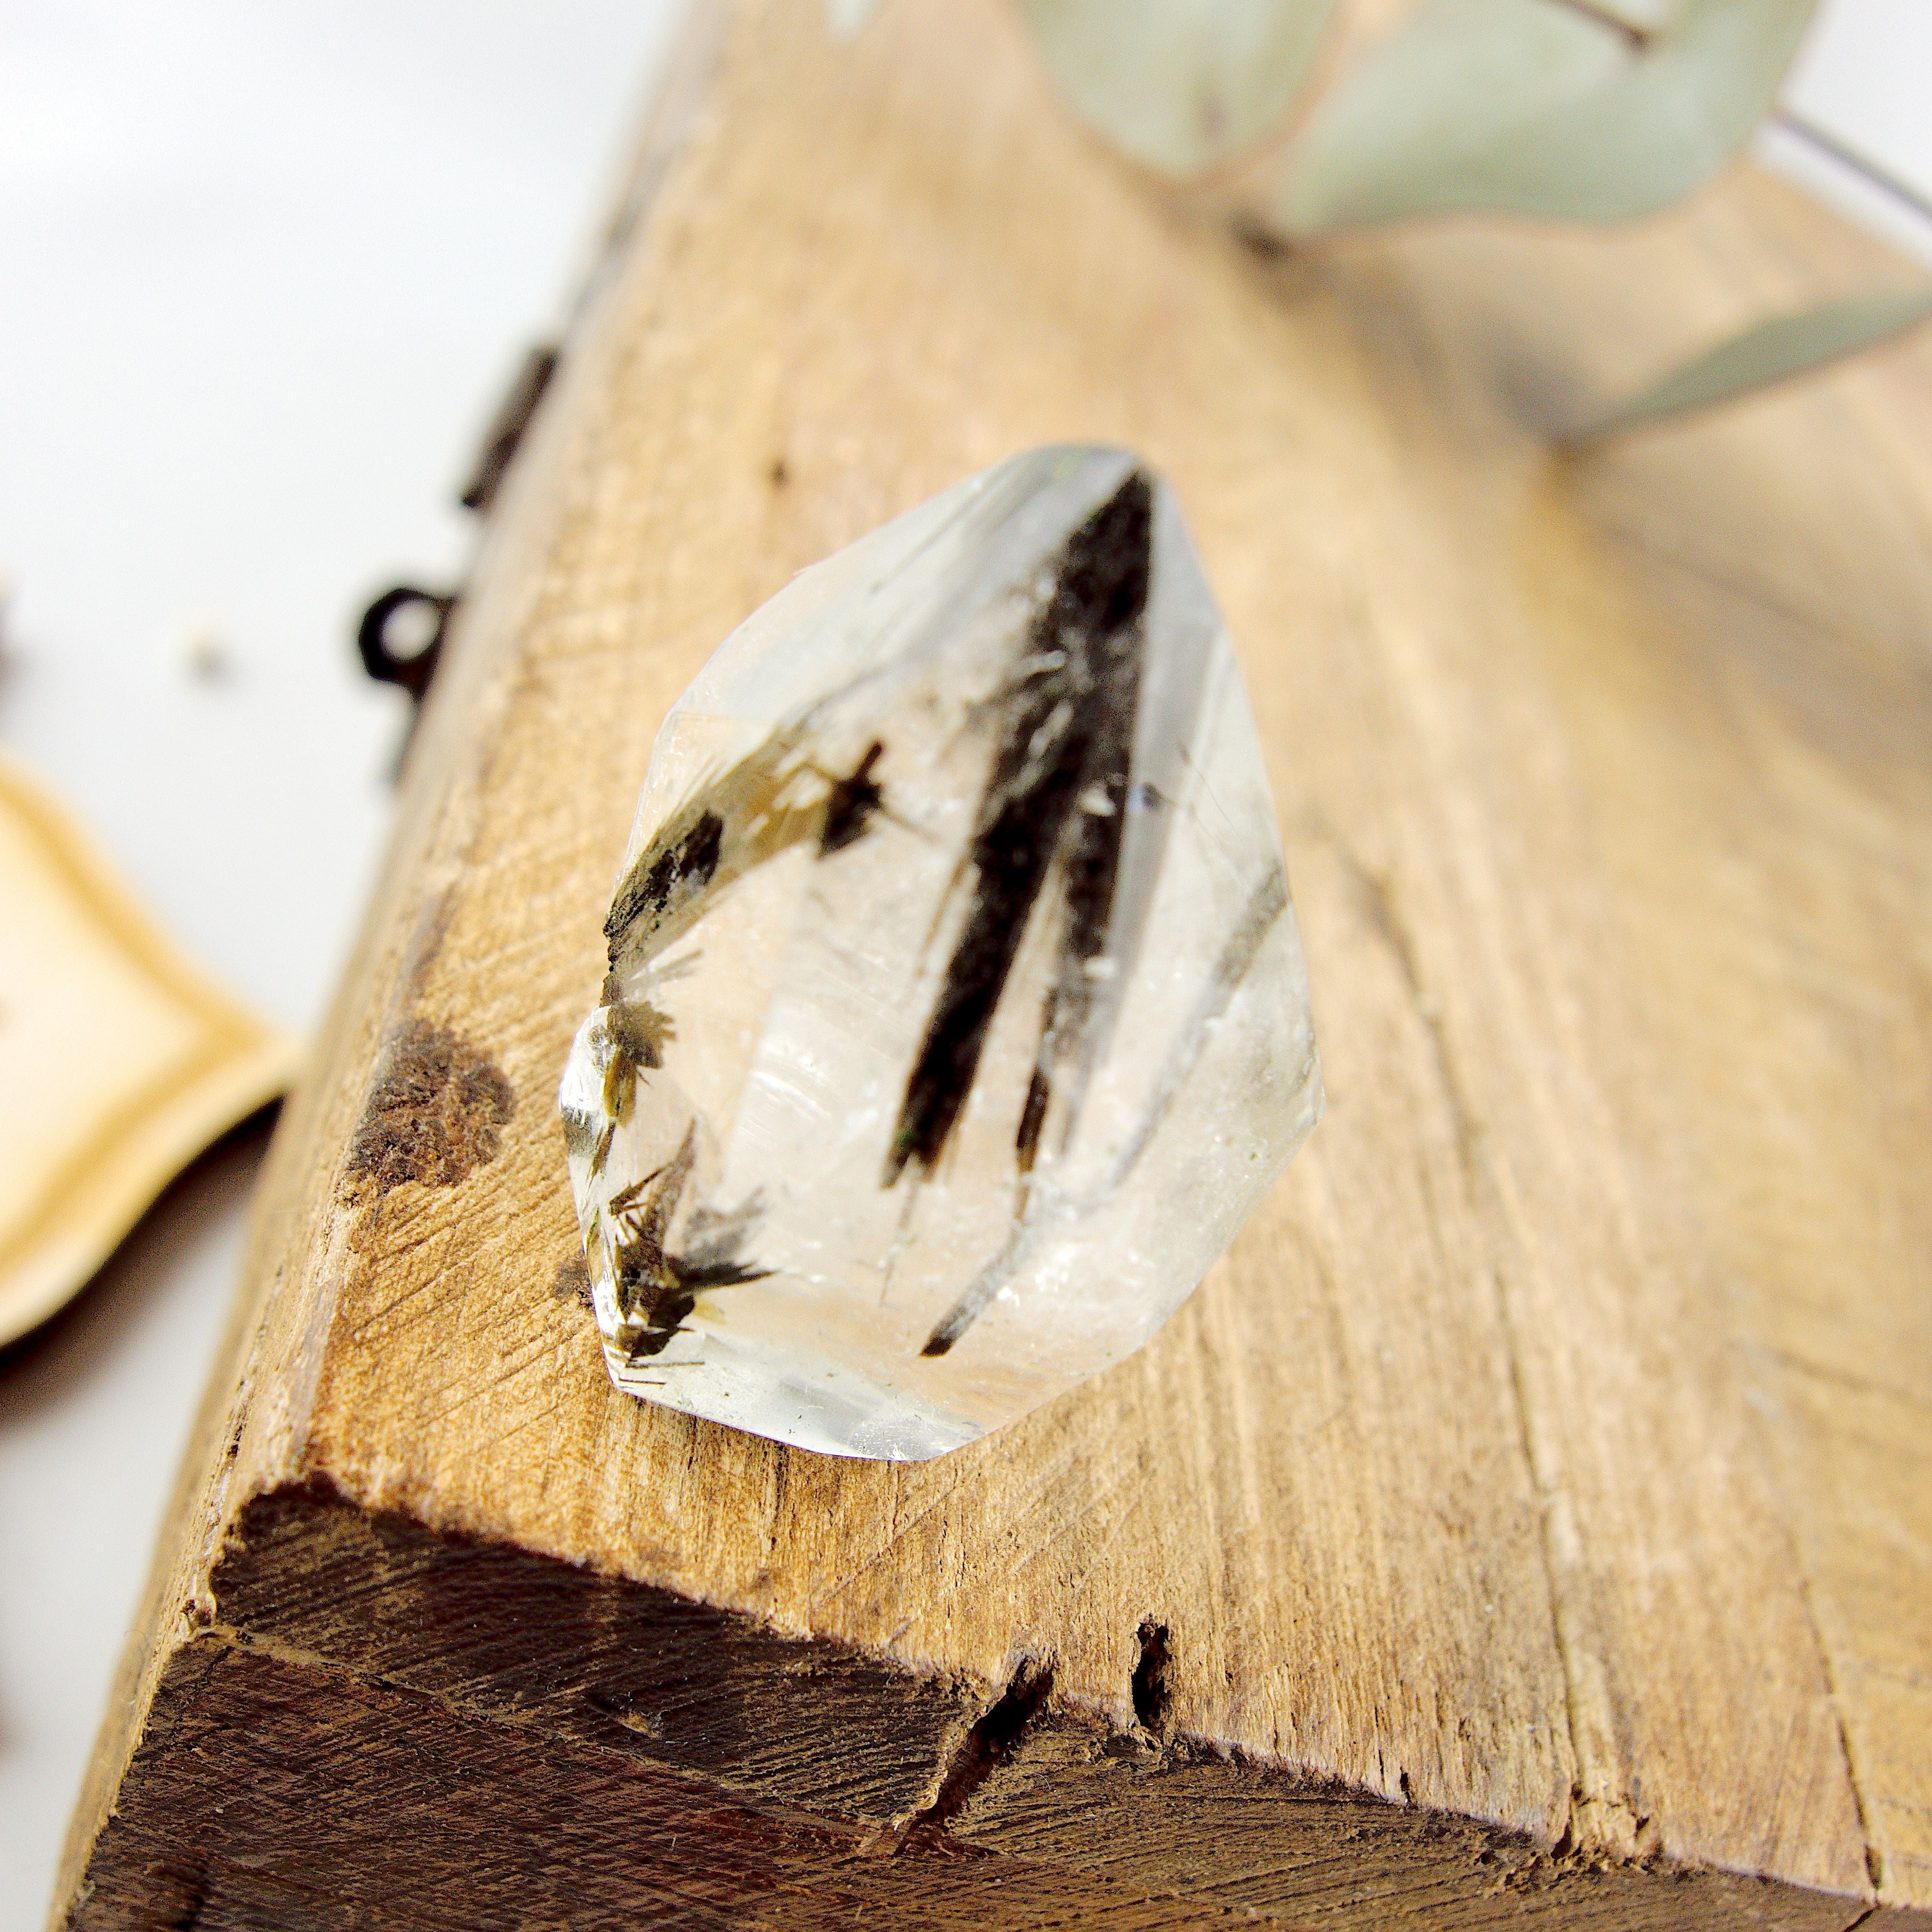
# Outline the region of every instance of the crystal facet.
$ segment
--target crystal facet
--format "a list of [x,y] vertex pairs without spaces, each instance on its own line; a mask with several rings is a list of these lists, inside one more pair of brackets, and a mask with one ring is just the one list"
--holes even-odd
[[646,1399],[814,1450],[881,1458],[926,1458],[966,1443],[1113,1363],[1144,1343],[1193,1288],[1318,1118],[1322,1094],[1300,953],[1268,787],[1242,679],[1169,490],[1120,451],[1053,447],[1021,455],[962,484],[802,574],[728,638],[668,716],[658,737],[606,931],[611,970],[572,1050],[559,1096],[596,1312],[613,1379]]

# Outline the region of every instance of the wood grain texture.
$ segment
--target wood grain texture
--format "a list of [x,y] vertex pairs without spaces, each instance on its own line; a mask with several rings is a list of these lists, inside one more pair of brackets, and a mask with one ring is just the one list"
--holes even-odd
[[[152,1876],[191,1839],[192,1923],[528,1924],[1193,1924],[1241,1908],[1279,1924],[1910,1924],[1932,1904],[1932,1198],[1922,1180],[1932,1114],[1932,356],[1908,344],[1813,385],[1579,460],[1549,454],[1550,425],[1756,309],[1900,272],[1877,248],[1747,169],[1666,220],[1607,237],[1460,226],[1280,259],[1127,183],[1058,116],[1008,16],[989,0],[900,0],[855,46],[828,45],[809,0],[744,0],[713,58],[700,28],[640,165],[649,213],[623,224],[507,486],[408,771],[404,824],[316,1079],[284,1126],[266,1185],[254,1284],[70,1850],[76,1924],[170,1924]],[[1208,1283],[1148,1348],[1073,1395],[935,1464],[829,1462],[643,1406],[610,1390],[566,1269],[576,1238],[551,1099],[566,1045],[601,976],[600,921],[658,718],[712,646],[794,571],[977,467],[1054,438],[1132,444],[1174,482],[1246,666],[1285,830],[1331,1098],[1328,1120]],[[437,1094],[433,1154],[362,1156],[429,1063],[465,1070]],[[419,1853],[446,1888],[400,1890]]]

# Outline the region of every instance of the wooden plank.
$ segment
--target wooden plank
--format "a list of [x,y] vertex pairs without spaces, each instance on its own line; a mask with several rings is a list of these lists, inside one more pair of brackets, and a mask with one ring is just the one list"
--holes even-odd
[[[1926,1137],[1932,1020],[1922,920],[1932,869],[1923,619],[1932,587],[1932,357],[1909,345],[1799,390],[1580,460],[1548,454],[1556,412],[1765,304],[1900,272],[1879,249],[1747,168],[1669,219],[1607,238],[1456,226],[1282,260],[1145,197],[1058,117],[1015,28],[992,0],[901,0],[855,47],[830,46],[808,0],[745,0],[715,61],[700,32],[643,164],[655,203],[619,240],[506,490],[408,774],[403,828],[316,1080],[279,1137],[245,1316],[70,1852],[76,1924],[145,1924],[182,1844],[198,1922],[331,1923],[380,1898],[395,1922],[598,1924],[1198,1922],[1239,1907],[1282,1924],[1908,1924],[1932,1903],[1932,1505]],[[566,1044],[601,976],[599,921],[658,718],[712,645],[794,571],[979,466],[1056,437],[1130,443],[1174,482],[1246,666],[1287,839],[1332,1101],[1328,1121],[1199,1295],[1140,1356],[980,1445],[914,1467],[829,1462],[641,1406],[609,1388],[568,1270],[575,1235],[550,1098]],[[372,1131],[405,1076],[454,1070],[434,1152]]]

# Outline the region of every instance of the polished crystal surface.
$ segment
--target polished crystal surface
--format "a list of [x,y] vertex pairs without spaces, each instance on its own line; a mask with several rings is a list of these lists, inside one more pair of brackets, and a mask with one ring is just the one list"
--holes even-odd
[[959,485],[802,574],[726,640],[667,718],[657,740],[607,928],[610,973],[571,1052],[560,1100],[605,1360],[620,1388],[675,1408],[823,1453],[916,1460],[962,1445],[1138,1348],[1192,1290],[1318,1118],[1322,1088],[1273,808],[1242,679],[1170,490],[1121,451],[1054,447],[1017,457]]

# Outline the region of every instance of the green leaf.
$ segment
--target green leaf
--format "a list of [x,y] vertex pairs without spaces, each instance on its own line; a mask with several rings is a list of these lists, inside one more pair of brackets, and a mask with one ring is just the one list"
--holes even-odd
[[[1630,218],[1660,209],[1700,184],[1739,150],[1772,104],[1816,0],[1681,0],[1653,34],[1629,32],[1606,13],[1556,0],[1429,0],[1364,66],[1322,101],[1294,151],[1268,214],[1296,236],[1448,212],[1495,211],[1604,222]],[[1629,17],[1657,17],[1657,8],[1625,5]]]
[[1285,119],[1306,75],[1334,0],[1019,0],[1061,92],[1079,118],[1134,160],[1168,176],[1184,179],[1210,169],[1264,137]]
[[1932,316],[1932,284],[1919,288],[1853,298],[1762,322],[1700,356],[1622,403],[1610,407],[1570,432],[1565,440],[1575,442],[1598,437],[1653,419],[1698,410],[1835,362],[1900,333]]

